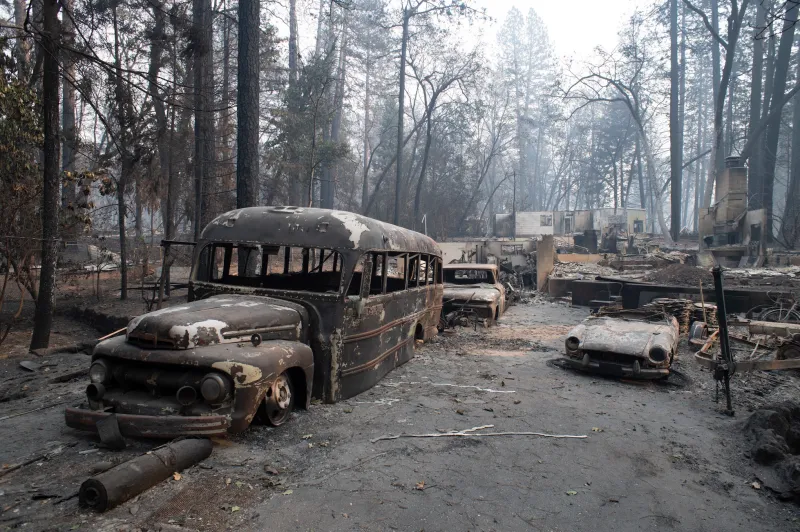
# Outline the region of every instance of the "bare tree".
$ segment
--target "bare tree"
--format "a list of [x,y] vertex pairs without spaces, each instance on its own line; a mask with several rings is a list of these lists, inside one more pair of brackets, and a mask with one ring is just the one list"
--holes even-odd
[[399,224],[399,217],[402,192],[402,178],[403,172],[402,168],[403,156],[402,158],[405,108],[405,85],[407,52],[410,35],[409,26],[412,19],[416,17],[422,17],[437,13],[451,13],[456,10],[459,14],[470,14],[475,12],[474,8],[470,7],[464,2],[456,5],[446,0],[403,0],[401,48],[399,69],[397,131],[396,157],[395,162],[396,171],[395,192],[395,202],[393,220],[393,224]]
[[661,187],[657,183],[657,174],[656,163],[649,134],[647,129],[648,111],[645,107],[641,93],[645,66],[647,62],[643,56],[636,54],[629,60],[622,61],[610,55],[605,55],[603,63],[599,66],[587,65],[589,73],[581,76],[565,91],[564,97],[568,100],[576,100],[580,103],[576,110],[598,102],[621,102],[629,112],[637,130],[639,142],[645,157],[645,163],[649,187],[654,194],[654,206],[660,229],[668,243],[673,241],[663,215]]
[[414,206],[412,222],[412,228],[420,221],[420,202],[433,138],[434,114],[440,98],[450,87],[462,83],[468,78],[475,75],[479,68],[476,52],[468,53],[463,62],[456,60],[454,50],[449,53],[440,51],[432,65],[423,65],[420,58],[413,55],[409,62],[413,73],[422,90],[425,108],[424,120],[426,125],[425,140],[420,169],[414,196]]
[[[718,43],[725,51],[725,60],[719,84],[715,83],[714,122],[713,140],[711,146],[711,162],[706,182],[703,204],[706,208],[710,207],[712,198],[716,175],[719,170],[718,163],[714,163],[721,155],[724,134],[723,117],[727,93],[742,25],[749,2],[749,0],[742,0],[741,5],[735,0],[730,0],[731,5],[726,38],[722,38],[714,24],[709,21],[706,13],[687,0],[683,0],[687,7],[701,17],[713,41],[711,46],[716,47]],[[712,6],[716,9],[715,0],[711,0]]]

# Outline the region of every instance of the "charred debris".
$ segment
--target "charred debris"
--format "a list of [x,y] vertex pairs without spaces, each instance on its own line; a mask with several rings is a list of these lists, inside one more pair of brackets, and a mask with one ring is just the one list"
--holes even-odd
[[709,249],[669,248],[643,232],[638,213],[600,217],[604,226],[567,235],[544,234],[523,239],[491,239],[436,242],[420,234],[347,212],[289,207],[244,209],[229,212],[212,221],[193,250],[189,300],[137,316],[123,328],[97,342],[71,346],[67,350],[92,352],[84,404],[66,405],[66,423],[71,427],[96,433],[107,449],[123,449],[131,438],[173,439],[171,443],[89,478],[79,489],[81,505],[103,512],[210,456],[212,445],[207,438],[246,430],[254,420],[281,426],[296,408],[308,408],[313,398],[329,402],[351,397],[375,385],[385,374],[410,359],[416,346],[440,332],[453,334],[456,327],[488,328],[503,322],[503,316],[514,303],[559,302],[589,308],[592,314],[564,337],[563,367],[625,379],[668,380],[675,372],[674,365],[687,345],[695,351],[694,361],[709,369],[725,400],[722,410],[732,415],[736,401],[731,377],[738,372],[800,368],[800,305],[789,290],[798,280],[800,257],[763,252],[753,265],[743,259],[712,271],[703,265]]

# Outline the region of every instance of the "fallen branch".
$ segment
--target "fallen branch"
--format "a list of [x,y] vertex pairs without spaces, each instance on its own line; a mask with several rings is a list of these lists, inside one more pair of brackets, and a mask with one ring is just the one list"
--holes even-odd
[[64,346],[53,347],[31,350],[30,352],[38,356],[42,357],[60,353],[79,353],[83,352],[90,355],[97,343],[115,336],[127,330],[128,328],[124,327],[95,340],[83,341]]
[[515,393],[515,390],[497,390],[489,388],[484,388],[473,385],[461,385],[446,383],[415,382],[400,382],[396,383],[382,383],[381,386],[392,387],[398,387],[401,385],[416,385],[420,384],[432,386],[440,386],[462,388],[473,389],[490,393]]
[[362,459],[348,466],[337,469],[319,478],[310,481],[297,484],[297,486],[304,486],[317,485],[337,474],[357,467],[367,462],[385,455],[389,454],[389,451],[385,451]]
[[84,376],[88,373],[88,368],[83,368],[64,374],[60,375],[50,380],[49,383],[54,384],[59,383],[68,382],[76,378]]
[[41,452],[23,462],[9,466],[1,470],[0,471],[0,478],[13,471],[42,460],[47,460],[57,455],[62,453],[64,449],[74,447],[78,443],[77,441],[62,445],[56,448],[46,451]]
[[99,342],[96,340],[90,340],[64,346],[30,350],[30,353],[42,357],[60,353],[77,353],[86,352],[90,354],[94,347]]
[[68,402],[70,400],[65,400],[63,401],[57,402],[33,409],[4,416],[0,417],[0,421],[2,421],[16,417],[25,415],[46,409],[63,404]]
[[460,385],[444,383],[431,383],[432,386],[446,386],[460,388],[465,388],[474,389],[490,393],[515,393],[515,390],[496,390],[489,388],[482,388],[478,386],[470,385]]
[[477,437],[500,436],[511,436],[515,435],[524,436],[535,436],[551,438],[572,439],[586,439],[587,435],[559,435],[536,432],[505,432],[483,433],[477,433],[476,431],[494,427],[494,425],[485,425],[459,431],[453,431],[441,433],[421,434],[405,434],[381,436],[369,441],[373,443],[384,440],[392,440],[402,438],[427,438],[450,437]]

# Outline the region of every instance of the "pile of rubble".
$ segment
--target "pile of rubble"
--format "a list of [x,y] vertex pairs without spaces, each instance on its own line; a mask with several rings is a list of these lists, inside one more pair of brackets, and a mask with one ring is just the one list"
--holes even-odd
[[711,303],[693,303],[693,321],[697,321],[707,323],[708,327],[716,329],[718,327],[717,306]]
[[800,500],[800,404],[792,400],[777,404],[768,405],[754,412],[747,421],[745,431],[752,441],[751,458],[758,464],[765,466],[760,475],[765,486],[778,494],[780,498]]
[[725,269],[726,282],[739,286],[760,286],[773,287],[785,289],[800,289],[800,266],[790,266],[788,267],[773,267],[745,268]]
[[713,278],[710,270],[684,264],[672,264],[663,268],[652,271],[646,275],[646,280],[652,282],[659,284],[672,285],[697,286],[701,284],[704,287],[713,287]]
[[504,261],[499,264],[499,281],[506,287],[506,299],[508,304],[512,304],[523,298],[525,289],[525,275],[531,276],[531,272],[530,268],[516,268],[511,266],[510,262]]
[[657,298],[645,305],[641,308],[648,310],[664,313],[675,317],[678,322],[680,328],[680,332],[683,336],[688,333],[691,322],[694,315],[694,302],[689,299],[663,298]]
[[550,277],[566,277],[581,278],[588,277],[593,278],[599,276],[611,276],[618,275],[618,271],[613,268],[595,263],[587,262],[577,263],[579,262],[556,262]]

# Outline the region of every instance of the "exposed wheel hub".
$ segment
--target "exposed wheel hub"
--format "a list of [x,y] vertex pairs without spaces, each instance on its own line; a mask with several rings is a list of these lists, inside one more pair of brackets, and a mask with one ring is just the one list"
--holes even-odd
[[274,388],[275,400],[278,407],[282,410],[288,408],[291,403],[291,390],[288,382],[285,377],[282,377],[275,383]]

